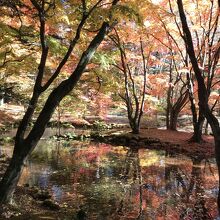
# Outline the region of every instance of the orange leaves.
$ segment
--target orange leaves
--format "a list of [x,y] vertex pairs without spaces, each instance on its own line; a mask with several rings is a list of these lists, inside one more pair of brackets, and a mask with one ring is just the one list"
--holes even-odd
[[168,87],[167,84],[168,86],[167,80],[168,82],[167,77],[169,77],[165,74],[163,73],[161,74],[154,74],[148,75],[148,81],[147,79],[149,86],[150,84],[150,88],[151,88],[149,92],[151,96],[155,96],[159,98],[167,96],[166,95],[166,89],[164,89]]

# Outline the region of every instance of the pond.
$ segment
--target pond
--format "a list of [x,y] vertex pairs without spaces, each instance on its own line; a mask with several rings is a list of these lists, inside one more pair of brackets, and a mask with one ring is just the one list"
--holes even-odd
[[213,158],[205,158],[187,157],[183,155],[172,154],[162,150],[160,151],[148,149],[133,149],[122,146],[113,146],[106,144],[100,143],[72,141],[58,141],[50,139],[43,139],[33,153],[28,161],[21,178],[19,184],[23,185],[27,184],[49,190],[58,203],[66,204],[76,209],[83,209],[86,213],[89,220],[120,220],[141,219],[145,220],[174,219],[217,219],[217,210],[216,199],[218,191],[218,180],[216,164]]

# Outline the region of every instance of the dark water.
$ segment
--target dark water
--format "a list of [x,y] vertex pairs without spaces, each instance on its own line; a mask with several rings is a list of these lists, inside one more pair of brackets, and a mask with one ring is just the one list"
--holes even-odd
[[85,142],[78,142],[74,141],[70,142],[49,140],[42,140],[38,147],[33,153],[24,170],[19,184],[28,184],[39,187],[49,189],[56,201],[63,204],[77,208],[81,207],[86,213],[90,220],[119,220],[142,219],[146,220],[179,219],[217,219],[217,214],[216,200],[217,192],[217,169],[214,159],[196,158],[190,158],[183,155],[168,154],[166,151],[160,151],[145,149],[134,150],[122,146],[114,147],[110,145]]

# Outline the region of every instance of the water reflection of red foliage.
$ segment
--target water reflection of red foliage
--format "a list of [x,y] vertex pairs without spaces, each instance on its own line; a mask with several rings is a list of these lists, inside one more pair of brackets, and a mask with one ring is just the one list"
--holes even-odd
[[[73,205],[86,204],[90,207],[88,211],[91,215],[91,220],[96,219],[102,213],[108,213],[106,219],[116,219],[120,220],[131,219],[136,219],[141,216],[145,219],[182,219],[186,220],[195,219],[195,215],[207,215],[207,219],[217,217],[216,196],[217,184],[217,169],[215,164],[212,159],[198,158],[191,158],[181,155],[170,155],[165,152],[143,149],[139,150],[135,150],[119,147],[117,149],[105,144],[91,144],[87,147],[84,146],[76,150],[71,154],[65,151],[60,151],[58,162],[62,164],[69,173],[69,181],[65,182],[64,194],[63,199]],[[39,164],[34,167],[32,163],[32,167],[26,167],[25,171],[21,180],[23,184],[33,173],[30,169],[37,169],[41,173]],[[101,206],[99,210],[95,209],[97,205]],[[54,183],[52,181],[49,186]]]

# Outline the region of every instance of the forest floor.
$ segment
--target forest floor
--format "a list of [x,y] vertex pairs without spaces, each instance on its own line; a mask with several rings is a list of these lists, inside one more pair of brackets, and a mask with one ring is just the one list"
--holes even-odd
[[[139,135],[142,139],[146,138],[159,139],[162,144],[162,148],[168,146],[173,146],[177,149],[178,147],[178,152],[184,152],[190,155],[194,154],[199,156],[202,155],[209,157],[213,157],[214,155],[214,140],[213,136],[209,135],[203,135],[203,141],[200,143],[195,143],[190,141],[191,138],[193,134],[192,132],[175,131],[163,129],[142,129]],[[163,143],[167,143],[164,146]]]

